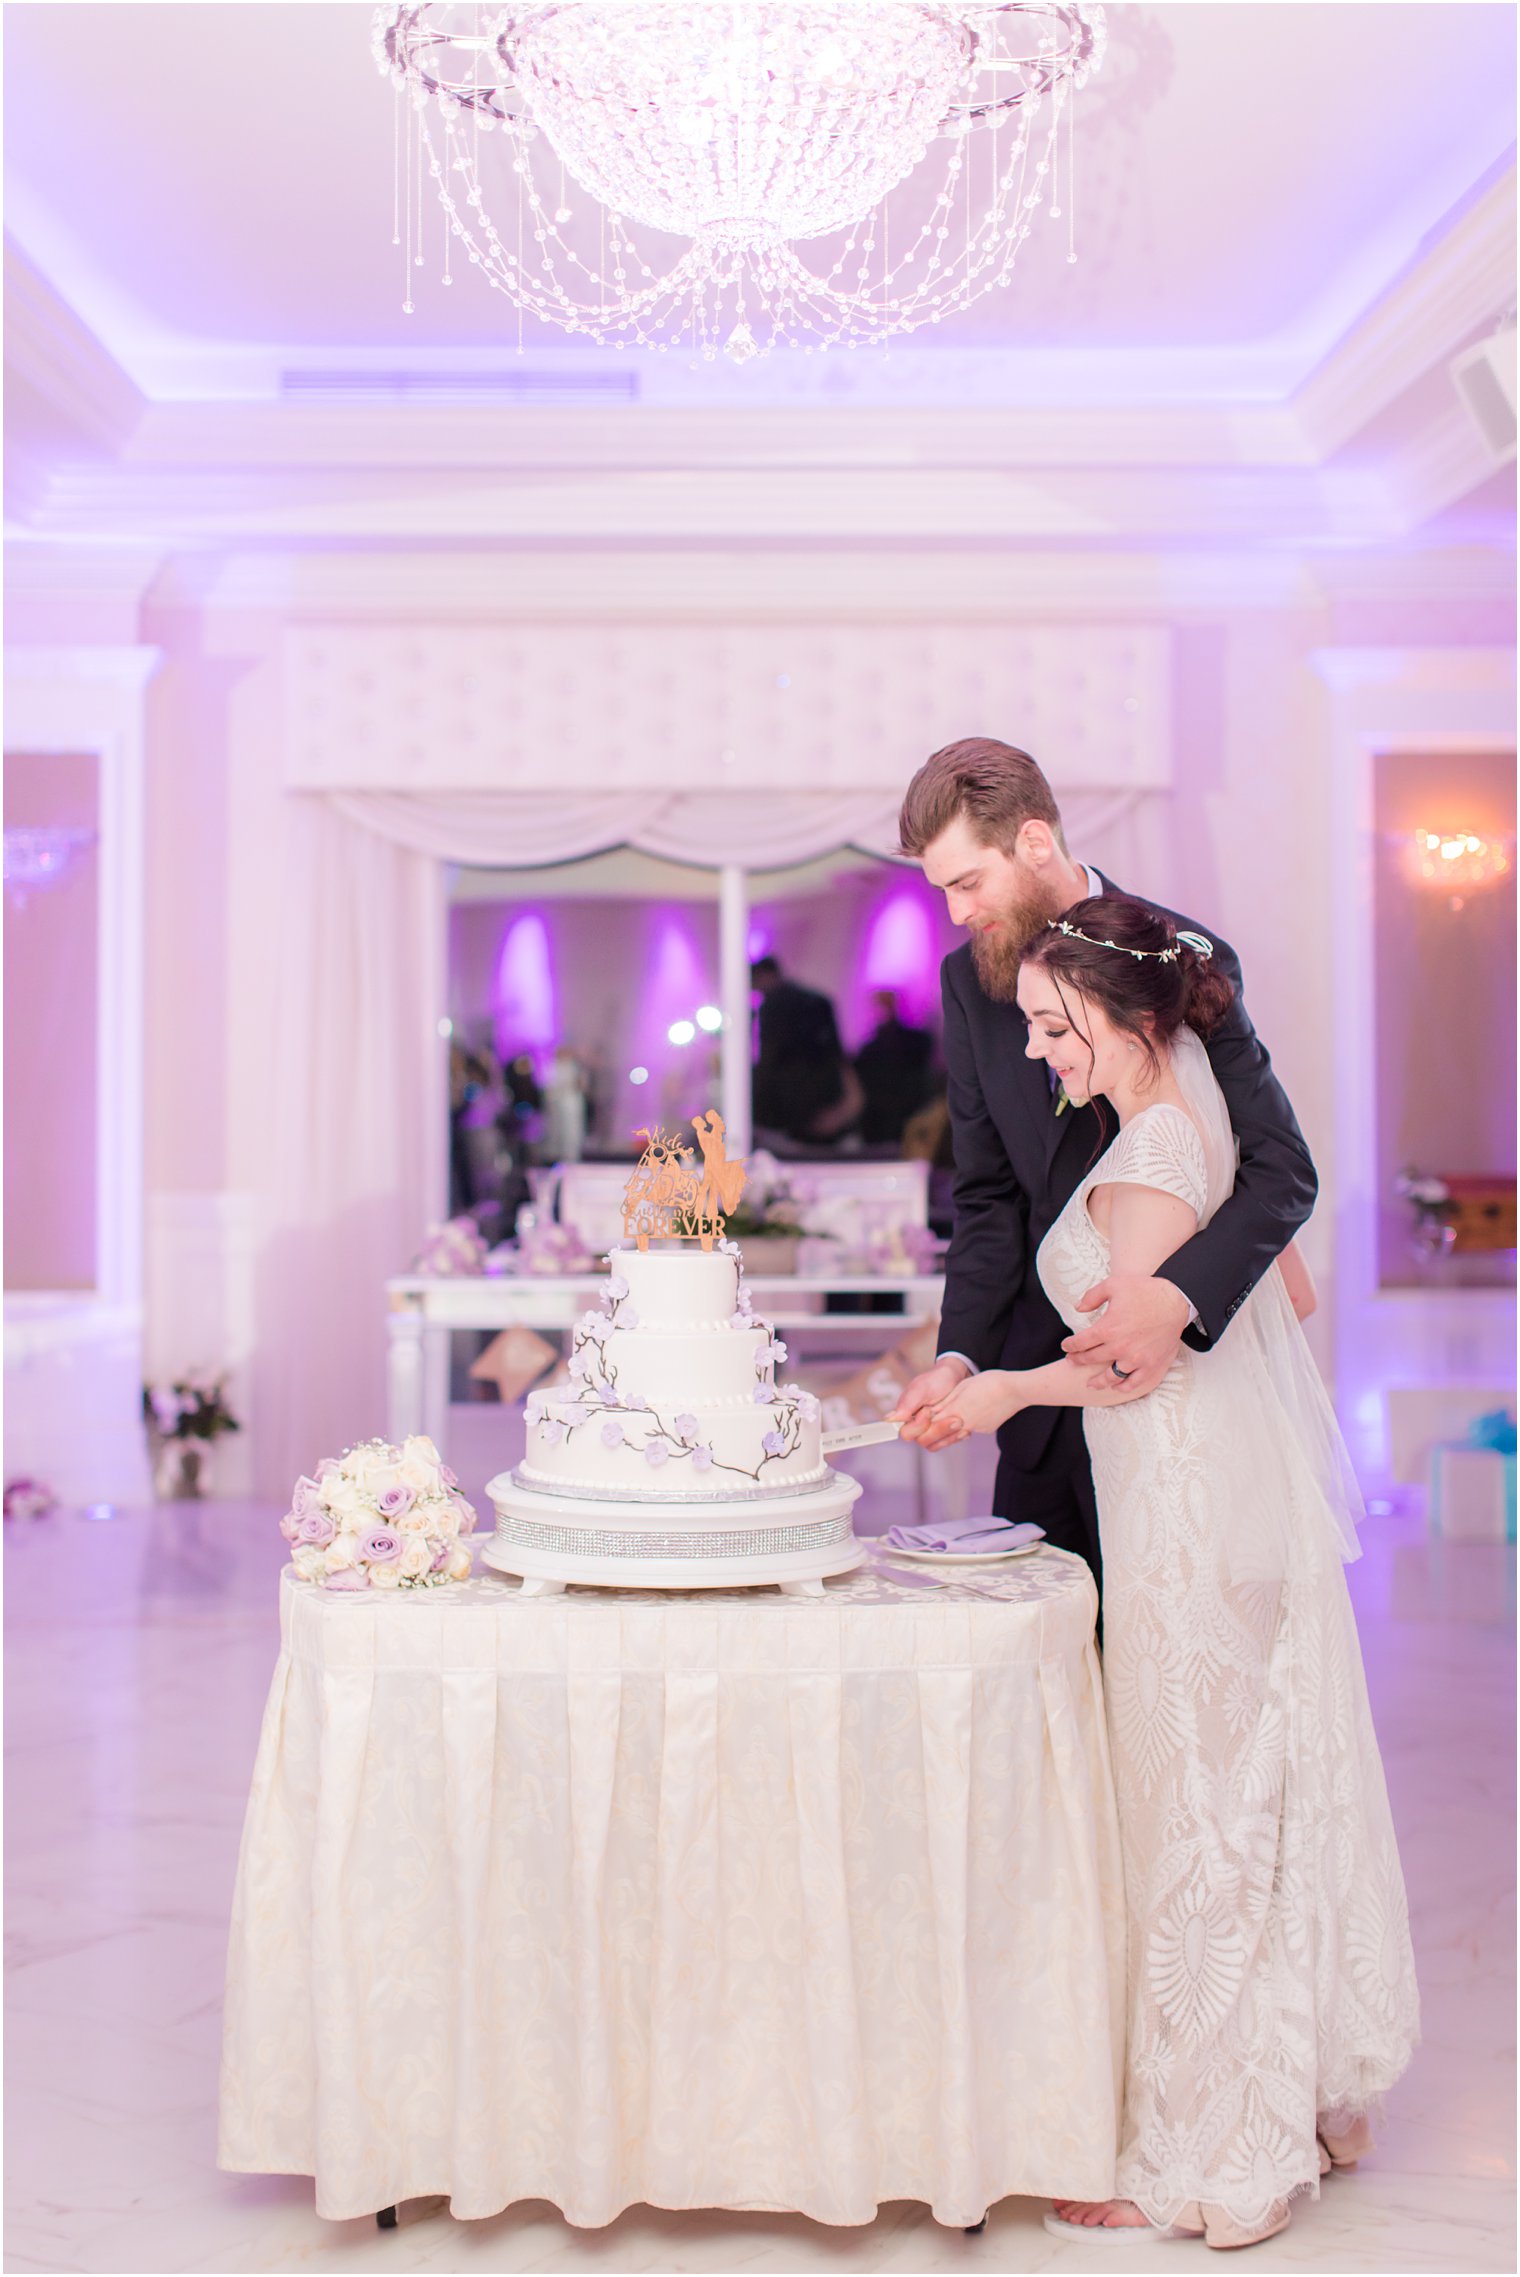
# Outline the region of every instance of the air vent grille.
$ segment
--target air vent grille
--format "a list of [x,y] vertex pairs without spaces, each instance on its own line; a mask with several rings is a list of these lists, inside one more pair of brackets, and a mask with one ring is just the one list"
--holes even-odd
[[467,373],[446,372],[321,369],[304,368],[282,372],[279,382],[282,397],[318,401],[365,401],[395,403],[624,404],[638,401],[640,375],[633,369],[592,369],[583,373],[559,370],[514,370]]

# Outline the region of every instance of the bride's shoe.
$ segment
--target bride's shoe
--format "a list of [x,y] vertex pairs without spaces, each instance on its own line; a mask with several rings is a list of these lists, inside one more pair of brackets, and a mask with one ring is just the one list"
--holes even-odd
[[1333,2134],[1323,2126],[1319,2128],[1317,2137],[1321,2152],[1321,2174],[1327,2173],[1331,2167],[1343,2171],[1354,2170],[1360,2158],[1376,2148],[1367,2118],[1363,2115],[1357,2118],[1344,2134]]
[[1184,2209],[1182,2221],[1196,2213],[1202,2221],[1202,2233],[1208,2246],[1217,2250],[1232,2250],[1252,2246],[1278,2234],[1289,2226],[1290,2208],[1287,2200],[1278,2200],[1272,2205],[1261,2223],[1254,2226],[1239,2224],[1223,2207],[1208,2204]]

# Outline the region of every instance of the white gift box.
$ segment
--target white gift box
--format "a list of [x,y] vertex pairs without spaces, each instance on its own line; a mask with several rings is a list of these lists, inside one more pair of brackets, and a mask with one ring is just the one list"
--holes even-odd
[[1508,1532],[1508,1487],[1507,1464],[1514,1460],[1490,1448],[1438,1445],[1431,1451],[1429,1475],[1429,1516],[1432,1530],[1449,1540],[1476,1541],[1504,1541]]

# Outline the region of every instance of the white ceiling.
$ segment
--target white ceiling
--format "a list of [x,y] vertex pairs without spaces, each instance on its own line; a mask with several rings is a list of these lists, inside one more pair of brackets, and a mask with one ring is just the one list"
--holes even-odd
[[[1194,1],[1109,9],[1110,58],[1079,109],[1078,267],[1065,263],[1065,223],[1038,227],[1011,288],[903,351],[809,365],[806,388],[887,400],[961,393],[988,400],[986,368],[995,357],[994,400],[1103,401],[1278,398],[1290,392],[1507,160],[1514,138],[1515,15],[1507,0]],[[6,219],[24,251],[149,397],[268,395],[289,366],[493,363],[518,341],[515,311],[469,269],[446,290],[430,267],[405,318],[391,237],[392,95],[369,58],[369,1],[183,0],[141,6],[133,0],[12,0],[5,10]],[[782,364],[663,381],[689,400],[784,402],[800,383]],[[603,352],[530,327],[524,344],[536,358],[575,362]]]

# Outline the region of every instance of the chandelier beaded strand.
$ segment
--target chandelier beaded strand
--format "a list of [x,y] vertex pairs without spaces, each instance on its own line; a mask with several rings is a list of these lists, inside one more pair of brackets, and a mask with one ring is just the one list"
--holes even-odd
[[[1065,115],[1068,228],[1074,178],[1073,94],[1102,62],[1104,9],[1081,0],[1002,0],[1002,4],[937,5],[928,0],[729,5],[703,0],[576,0],[495,9],[465,0],[391,0],[374,17],[375,62],[394,84],[402,116],[396,200],[407,202],[405,311],[412,313],[411,269],[421,265],[423,173],[435,183],[445,220],[445,275],[455,241],[495,288],[526,315],[611,346],[685,350],[742,363],[773,349],[880,343],[939,321],[1006,283],[1049,187],[1059,219],[1060,126]],[[889,228],[889,203],[943,141],[950,146],[927,222]],[[510,251],[487,210],[487,180],[518,191],[518,249]],[[990,157],[985,201],[973,199],[970,138],[983,132]],[[601,209],[592,235],[566,198],[568,178]],[[535,165],[559,189],[551,207],[535,179]],[[578,217],[577,243],[561,232]]]

